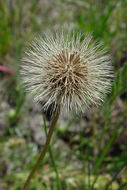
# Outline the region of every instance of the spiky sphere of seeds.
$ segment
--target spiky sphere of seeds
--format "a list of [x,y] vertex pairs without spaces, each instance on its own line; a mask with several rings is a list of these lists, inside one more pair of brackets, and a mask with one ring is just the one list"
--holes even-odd
[[29,48],[25,53],[22,59],[21,76],[24,84],[28,92],[34,93],[36,102],[42,102],[42,108],[46,111],[52,104],[54,109],[59,105],[64,107],[68,110],[77,110],[81,109],[83,112],[85,108],[90,108],[93,104],[97,105],[101,103],[111,87],[112,67],[111,62],[111,58],[104,49],[102,43],[98,42],[93,42],[92,35],[86,35],[83,40],[80,33],[76,34],[71,32],[62,32],[56,33],[54,34],[50,33],[44,35],[46,36],[36,38],[32,43]]

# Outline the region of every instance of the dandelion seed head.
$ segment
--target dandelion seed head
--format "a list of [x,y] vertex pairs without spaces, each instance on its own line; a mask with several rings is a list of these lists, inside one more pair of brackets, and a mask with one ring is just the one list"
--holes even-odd
[[99,105],[104,99],[106,94],[110,91],[111,87],[111,80],[113,76],[113,72],[110,55],[108,55],[101,42],[94,42],[91,35],[86,35],[83,40],[81,33],[75,34],[76,33],[60,31],[62,32],[56,32],[55,35],[51,33],[45,34],[45,36],[36,38],[31,44],[29,48],[25,53],[22,59],[21,71],[22,81],[25,86],[27,91],[34,94],[34,98],[36,102],[43,102],[42,105],[43,110],[47,110],[53,104],[52,109],[56,109],[57,106],[65,107],[67,111],[72,110],[79,110],[79,109],[83,111],[87,108],[91,108],[92,105]]

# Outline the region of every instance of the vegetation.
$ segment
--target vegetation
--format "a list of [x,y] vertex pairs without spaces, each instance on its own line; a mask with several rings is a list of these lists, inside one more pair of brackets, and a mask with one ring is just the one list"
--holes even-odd
[[34,178],[28,189],[31,190],[70,190],[74,189],[83,190],[127,190],[127,152],[126,148],[127,144],[127,57],[127,0],[99,0],[93,1],[77,0],[79,1],[59,0],[54,1],[46,0],[32,0],[28,1],[22,0],[0,0],[0,65],[7,69],[0,69],[0,189],[11,190],[20,190],[24,183],[31,169],[34,165],[40,152],[41,148],[45,141],[46,126],[48,123],[42,115],[37,105],[32,102],[32,98],[26,95],[20,84],[19,70],[21,57],[27,42],[31,40],[36,33],[41,33],[47,29],[52,30],[53,27],[58,27],[64,24],[68,24],[78,29],[83,33],[92,33],[95,39],[102,40],[109,51],[111,53],[114,67],[115,77],[112,87],[112,91],[106,99],[104,104],[101,108],[79,115],[70,114],[67,119],[63,114],[59,120],[49,151]]

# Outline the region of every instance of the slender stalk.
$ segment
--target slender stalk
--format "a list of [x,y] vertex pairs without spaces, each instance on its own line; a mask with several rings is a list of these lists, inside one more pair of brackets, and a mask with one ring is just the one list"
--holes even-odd
[[50,128],[47,136],[45,145],[35,165],[31,171],[23,187],[22,186],[22,190],[26,190],[33,176],[38,168],[40,164],[43,160],[47,151],[49,147],[50,141],[53,134],[54,129],[56,125],[56,123],[59,117],[60,109],[57,109],[57,110],[52,120]]
[[[53,146],[49,145],[49,152],[52,163],[53,166],[56,174],[57,185],[59,190],[62,190],[62,187],[60,179],[59,174],[55,160],[52,149],[52,147]],[[48,135],[47,131],[46,120],[44,114],[42,113],[44,124],[44,129],[46,136]]]

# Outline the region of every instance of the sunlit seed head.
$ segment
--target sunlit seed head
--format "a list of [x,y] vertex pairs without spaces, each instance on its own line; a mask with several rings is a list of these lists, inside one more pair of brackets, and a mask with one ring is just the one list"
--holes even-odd
[[93,42],[91,35],[87,35],[82,41],[82,36],[79,32],[76,36],[71,32],[66,33],[62,31],[55,34],[47,34],[43,37],[39,37],[32,42],[28,51],[26,51],[22,59],[21,75],[25,86],[28,92],[34,93],[35,97],[35,101],[39,102],[43,102],[42,105],[43,110],[47,110],[53,104],[52,109],[56,109],[57,105],[64,107],[68,110],[79,110],[79,109],[83,111],[87,108],[89,108],[93,105],[98,105],[104,100],[105,94],[107,94],[111,87],[111,79],[113,75],[111,62],[111,58],[104,49],[102,43]]

